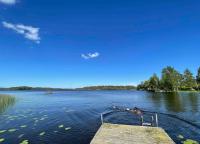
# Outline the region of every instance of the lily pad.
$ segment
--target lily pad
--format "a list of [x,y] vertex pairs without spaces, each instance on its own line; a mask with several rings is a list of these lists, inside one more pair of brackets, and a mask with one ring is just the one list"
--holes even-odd
[[16,129],[10,129],[7,131],[12,132],[14,132],[18,130]]
[[0,130],[0,134],[6,132],[8,130]]
[[34,123],[36,123],[40,120],[35,120]]
[[64,125],[60,125],[57,127],[62,128],[64,127]]
[[191,139],[188,139],[182,142],[184,144],[200,144],[196,141]]
[[0,143],[4,141],[5,139],[4,138],[0,138]]
[[28,127],[26,126],[28,125],[22,125],[19,127],[24,128]]
[[42,136],[45,135],[45,132],[42,132],[38,135]]
[[21,138],[25,135],[23,134],[21,134],[17,137],[20,138]]
[[183,139],[184,138],[183,135],[179,135],[177,136],[179,139]]
[[71,129],[71,127],[68,127],[64,129],[66,130],[66,131]]
[[28,140],[24,140],[19,144],[29,144]]
[[41,120],[45,120],[45,118],[41,118],[40,120],[43,121]]

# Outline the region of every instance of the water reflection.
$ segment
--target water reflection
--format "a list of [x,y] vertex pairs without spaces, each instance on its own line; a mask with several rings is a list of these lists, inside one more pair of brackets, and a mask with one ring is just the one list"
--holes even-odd
[[151,95],[149,97],[157,108],[164,106],[167,111],[176,112],[184,112],[189,109],[190,110],[193,112],[198,112],[198,105],[199,97],[198,93],[190,92],[192,93],[185,92],[181,92],[179,93],[151,93]]
[[14,105],[16,101],[15,97],[13,96],[0,94],[0,114],[6,111],[7,108]]

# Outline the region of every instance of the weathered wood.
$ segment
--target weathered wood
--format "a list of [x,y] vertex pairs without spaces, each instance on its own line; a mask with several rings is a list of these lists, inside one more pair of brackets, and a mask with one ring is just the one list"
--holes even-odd
[[128,125],[124,125],[114,124],[104,123],[97,132],[90,144],[175,144],[173,141],[162,128],[154,127],[136,126]]

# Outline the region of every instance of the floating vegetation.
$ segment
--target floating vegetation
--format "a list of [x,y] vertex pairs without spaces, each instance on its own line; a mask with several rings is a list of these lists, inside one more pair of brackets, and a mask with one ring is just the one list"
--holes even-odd
[[0,143],[4,141],[6,140],[4,138],[0,138]]
[[8,130],[0,130],[0,134],[1,134],[7,131]]
[[23,134],[21,134],[17,137],[20,138],[21,138],[25,135]]
[[34,122],[36,123],[40,120],[36,120]]
[[38,135],[42,136],[45,135],[45,132],[42,132]]
[[62,128],[64,127],[64,125],[60,125],[57,127]]
[[200,144],[196,141],[191,139],[188,139],[182,142],[184,144]]
[[16,129],[10,129],[7,131],[12,132],[14,132],[18,130]]
[[67,113],[76,111],[74,110],[66,110],[65,112]]
[[9,116],[8,119],[13,119],[18,118],[18,116]]
[[28,127],[26,126],[28,125],[22,125],[19,127],[24,128]]
[[6,112],[4,111],[9,107],[14,105],[16,101],[16,98],[15,97],[10,95],[0,94],[0,113]]
[[19,144],[29,144],[28,140],[24,140]]
[[64,129],[67,131],[71,129],[71,128],[72,127],[68,127]]
[[182,139],[184,138],[183,135],[178,135],[177,138]]
[[45,118],[41,118],[40,120],[43,121],[41,120],[45,120]]

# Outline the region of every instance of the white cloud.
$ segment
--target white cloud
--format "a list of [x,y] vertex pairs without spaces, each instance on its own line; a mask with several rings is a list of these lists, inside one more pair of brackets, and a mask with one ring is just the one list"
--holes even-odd
[[81,57],[85,59],[88,59],[97,58],[100,54],[97,52],[93,53],[83,54],[81,54]]
[[7,5],[11,5],[16,3],[16,0],[0,0],[0,3],[7,4]]
[[2,21],[3,26],[6,28],[13,30],[18,33],[22,35],[27,39],[31,40],[37,43],[40,43],[39,30],[39,28],[37,28],[30,26],[26,26],[22,24],[15,24],[9,23],[4,21],[3,23]]

